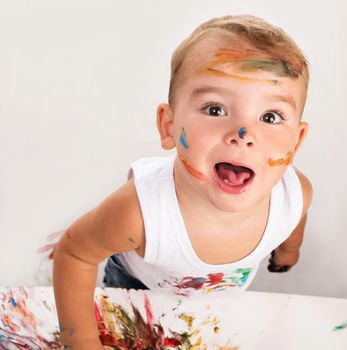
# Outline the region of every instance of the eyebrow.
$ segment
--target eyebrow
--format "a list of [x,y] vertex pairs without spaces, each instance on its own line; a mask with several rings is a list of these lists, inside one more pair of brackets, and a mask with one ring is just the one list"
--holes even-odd
[[230,92],[229,90],[217,87],[209,86],[205,86],[207,87],[202,87],[194,89],[191,94],[191,97],[195,97],[202,94],[210,93],[229,94]]
[[280,95],[276,95],[272,96],[272,99],[277,102],[277,101],[287,103],[292,106],[292,108],[296,110],[297,108],[296,102],[295,102],[294,98],[290,95],[286,95],[278,94]]
[[[221,87],[205,86],[207,87],[202,87],[194,89],[191,94],[192,99],[193,98],[203,94],[212,93],[216,93],[226,95],[226,94],[230,94],[230,91],[228,89],[220,88]],[[288,104],[293,108],[296,110],[297,106],[294,99],[291,95],[277,94],[271,96],[271,100],[275,101],[276,102],[283,102]]]

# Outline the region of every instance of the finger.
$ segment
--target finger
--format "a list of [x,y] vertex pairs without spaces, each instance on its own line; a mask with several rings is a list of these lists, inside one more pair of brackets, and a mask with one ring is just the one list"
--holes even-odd
[[291,268],[290,266],[286,265],[280,266],[273,264],[269,264],[268,267],[267,266],[269,272],[279,273],[288,272]]

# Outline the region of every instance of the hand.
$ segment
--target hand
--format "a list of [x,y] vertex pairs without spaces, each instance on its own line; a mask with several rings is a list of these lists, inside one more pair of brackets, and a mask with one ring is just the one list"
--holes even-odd
[[276,272],[280,273],[290,271],[291,267],[295,265],[299,259],[299,255],[300,255],[299,249],[288,251],[280,247],[279,247],[272,251],[271,256],[269,260],[268,271],[271,272]]

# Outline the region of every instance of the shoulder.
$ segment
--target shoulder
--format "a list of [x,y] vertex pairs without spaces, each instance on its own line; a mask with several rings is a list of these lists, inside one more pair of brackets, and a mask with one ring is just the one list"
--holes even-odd
[[105,199],[93,209],[82,216],[67,229],[58,246],[58,250],[69,254],[83,261],[91,263],[98,263],[114,253],[119,253],[134,250],[140,252],[144,250],[145,244],[144,225],[135,187],[133,180],[129,181]]
[[140,249],[144,244],[144,225],[133,177],[130,180],[104,200],[95,210],[95,222],[97,227],[102,228],[101,230],[104,234],[110,247],[115,251],[127,251],[135,249]]
[[313,195],[313,190],[312,185],[308,178],[300,171],[296,168],[294,168],[295,171],[300,181],[302,190],[303,198],[303,215],[305,215],[309,207],[310,207]]

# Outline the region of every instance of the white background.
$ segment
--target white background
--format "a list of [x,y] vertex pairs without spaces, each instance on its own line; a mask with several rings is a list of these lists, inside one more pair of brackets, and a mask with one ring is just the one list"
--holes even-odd
[[295,163],[310,179],[314,187],[314,198],[310,212],[300,263],[288,274],[269,274],[264,262],[251,289],[326,296],[347,297],[346,259],[347,237],[345,226],[347,200],[346,175],[346,111],[347,5],[343,0],[332,0],[328,2],[293,0],[285,2],[276,0],[258,1],[234,0],[116,1],[97,0],[89,1],[63,0],[1,1],[0,6],[0,166],[0,286],[35,285],[34,274],[40,261],[36,249],[44,243],[48,234],[65,228],[81,215],[96,205],[124,182],[129,162],[144,156],[163,155],[156,130],[155,113],[157,104],[167,100],[170,59],[173,49],[200,23],[213,17],[229,14],[251,14],[259,16],[283,28],[300,46],[311,63],[311,83],[304,118],[310,125],[310,132]]

